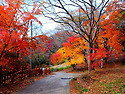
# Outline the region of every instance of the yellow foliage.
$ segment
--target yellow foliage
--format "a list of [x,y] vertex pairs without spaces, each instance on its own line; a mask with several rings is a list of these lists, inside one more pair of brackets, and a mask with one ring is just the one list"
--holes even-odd
[[[54,62],[55,63],[63,63],[65,59],[65,63],[68,65],[74,64],[78,64],[85,63],[85,57],[83,53],[83,49],[84,50],[88,48],[87,45],[87,44],[83,38],[79,37],[76,38],[73,38],[70,40],[71,42],[74,46],[65,46],[59,49],[56,53],[60,53],[61,54],[60,59],[59,57],[57,61],[55,58]],[[58,57],[54,57],[56,58]],[[67,43],[68,45],[68,42]]]

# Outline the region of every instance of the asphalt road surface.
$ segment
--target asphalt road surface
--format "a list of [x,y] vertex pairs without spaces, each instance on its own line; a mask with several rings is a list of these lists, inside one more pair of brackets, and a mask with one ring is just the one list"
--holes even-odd
[[14,94],[70,94],[70,91],[69,82],[72,78],[77,77],[83,74],[73,73],[57,72],[53,72],[56,74],[54,75],[49,75],[45,78],[35,82],[25,88],[24,88]]

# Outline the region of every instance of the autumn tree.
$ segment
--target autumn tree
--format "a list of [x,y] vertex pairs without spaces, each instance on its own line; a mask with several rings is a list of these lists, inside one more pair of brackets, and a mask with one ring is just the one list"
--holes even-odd
[[[97,40],[96,41],[96,47],[98,44],[98,48],[102,48],[105,54],[105,56],[104,58],[102,54],[102,58],[107,61],[108,58],[112,57],[111,53],[112,54],[122,55],[123,57],[124,51],[124,46],[123,44],[125,40],[125,38],[124,27],[123,29],[121,24],[125,21],[124,15],[125,17],[125,13],[124,9],[122,9],[123,4],[124,6],[124,2],[120,4],[117,4],[117,2],[113,2],[115,3],[110,3],[109,7],[108,5],[105,15],[105,16],[108,15],[108,18],[107,18],[101,22],[100,21],[100,26],[102,29],[100,32],[100,33]],[[97,49],[96,54],[98,51]],[[101,54],[100,55],[101,57]],[[118,56],[117,57],[118,59]]]
[[61,48],[63,43],[67,41],[66,40],[70,37],[74,35],[72,32],[66,31],[60,31],[54,34],[49,37],[52,41],[51,42],[51,47],[52,45],[51,49],[51,53],[55,53],[59,48]]
[[[99,23],[101,19],[100,19],[103,15],[105,12],[107,4],[108,6],[109,0],[101,0],[98,4],[96,0],[91,0],[87,1],[83,0],[79,0],[75,1],[76,0],[70,0],[66,2],[63,0],[58,0],[54,1],[50,0],[45,0],[47,1],[47,5],[45,5],[45,9],[43,13],[45,16],[53,20],[58,23],[62,23],[68,25],[72,30],[74,32],[77,34],[78,34],[83,38],[84,38],[88,45],[88,50],[87,48],[86,56],[88,56],[88,54],[92,53],[92,52],[91,48],[93,47],[93,43],[96,38],[97,32],[98,32],[100,28],[99,27]],[[79,16],[77,21],[76,22],[74,16],[70,10],[73,9],[71,8],[75,9],[72,11],[80,9],[78,10]],[[87,59],[88,69],[91,70],[91,61],[89,57]],[[82,14],[86,15],[82,17],[81,16]],[[82,18],[85,17],[85,19]],[[60,10],[62,11],[57,11]],[[50,9],[51,7],[51,11]],[[71,9],[69,9],[70,7]],[[50,16],[51,15],[53,16]]]
[[[65,25],[69,26],[72,30],[74,32],[83,38],[87,43],[88,48],[85,54],[86,54],[87,59],[88,69],[91,70],[91,66],[92,62],[89,55],[92,53],[95,53],[95,50],[90,48],[100,48],[104,47],[108,49],[108,46],[111,46],[109,47],[113,49],[111,50],[117,50],[113,47],[116,47],[119,45],[120,45],[120,41],[118,41],[119,37],[119,30],[117,33],[117,30],[112,28],[115,28],[116,25],[112,24],[119,20],[114,20],[113,22],[113,19],[116,19],[114,14],[116,13],[117,9],[121,8],[119,1],[120,0],[115,0],[110,2],[109,0],[102,0],[99,2],[98,2],[95,0],[91,0],[87,1],[83,0],[70,0],[66,2],[63,0],[55,0],[57,1],[50,0],[46,0],[47,2],[47,4],[43,7],[45,8],[43,13],[45,17],[47,17],[56,22]],[[100,41],[100,40],[98,39],[101,39],[102,44],[96,43]],[[117,42],[117,46],[112,47],[115,45],[115,42]],[[119,40],[123,40],[124,38],[124,36],[122,32],[123,38]],[[122,46],[119,46],[121,48],[118,50],[122,50]],[[109,23],[110,22],[112,23],[109,25],[105,25]],[[113,36],[109,36],[113,34],[115,36],[111,37]],[[109,44],[106,43],[108,38],[108,41]],[[112,29],[108,28],[111,26]],[[103,34],[104,35],[102,37],[101,34]],[[110,19],[107,18],[110,16]],[[104,34],[103,33],[105,32],[108,32]],[[117,40],[114,42],[113,41],[115,40]],[[113,33],[110,32],[113,31]],[[103,22],[103,26],[102,24]],[[112,43],[111,45],[111,41]],[[103,49],[102,51],[104,51]],[[71,11],[72,10],[74,11]],[[105,35],[106,34],[108,35]]]
[[[42,23],[33,15],[37,15],[41,14],[42,11],[38,8],[36,4],[34,2],[33,9],[32,7],[31,11],[24,11],[23,6],[24,8],[25,4],[24,0],[2,0],[0,6],[0,65],[5,65],[9,62],[14,62],[11,60],[17,60],[17,58],[24,56],[24,55],[29,56],[30,52],[30,48],[35,49],[36,49],[38,43],[37,41],[37,37],[42,38],[44,37],[42,36],[37,36],[30,38],[29,38],[27,33],[28,31],[28,26],[29,22],[32,23],[33,21],[37,21],[40,25]],[[31,40],[32,38],[32,42]]]
[[[52,55],[51,56],[51,60],[53,64],[61,63],[65,63],[69,65],[74,65],[79,64],[83,63],[81,64],[86,64],[86,61],[85,50],[87,50],[88,46],[87,48],[87,44],[84,39],[85,38],[74,36],[73,36],[69,38],[68,37],[67,41],[62,44],[64,46],[57,51],[57,52]],[[58,56],[58,57],[56,56],[57,54]]]

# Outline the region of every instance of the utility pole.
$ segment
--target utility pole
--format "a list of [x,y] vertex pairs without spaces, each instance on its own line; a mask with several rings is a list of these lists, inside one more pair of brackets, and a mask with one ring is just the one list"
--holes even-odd
[[[30,69],[32,69],[32,48],[30,48],[31,52],[30,57]],[[32,29],[32,20],[30,24],[31,26],[31,43],[32,41],[33,32]]]

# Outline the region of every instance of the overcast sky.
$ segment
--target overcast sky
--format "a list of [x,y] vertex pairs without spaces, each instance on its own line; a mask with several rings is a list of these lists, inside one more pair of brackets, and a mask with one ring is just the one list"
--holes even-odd
[[[53,34],[55,31],[55,29],[58,25],[59,27],[59,24],[54,22],[54,21],[51,20],[42,16],[38,18],[42,23],[43,24],[42,28],[42,32],[45,33]],[[100,3],[102,1],[100,0],[96,0],[97,3]],[[60,9],[55,9],[58,11],[60,11]],[[68,11],[70,9],[71,11],[71,8],[68,8]],[[67,2],[69,1],[67,0],[66,0]],[[113,0],[109,0],[111,1]],[[72,9],[73,9],[73,8],[72,7]]]
[[54,22],[54,21],[51,20],[45,17],[39,17],[39,19],[42,23],[43,26],[42,27],[43,33],[52,33],[59,24]]

